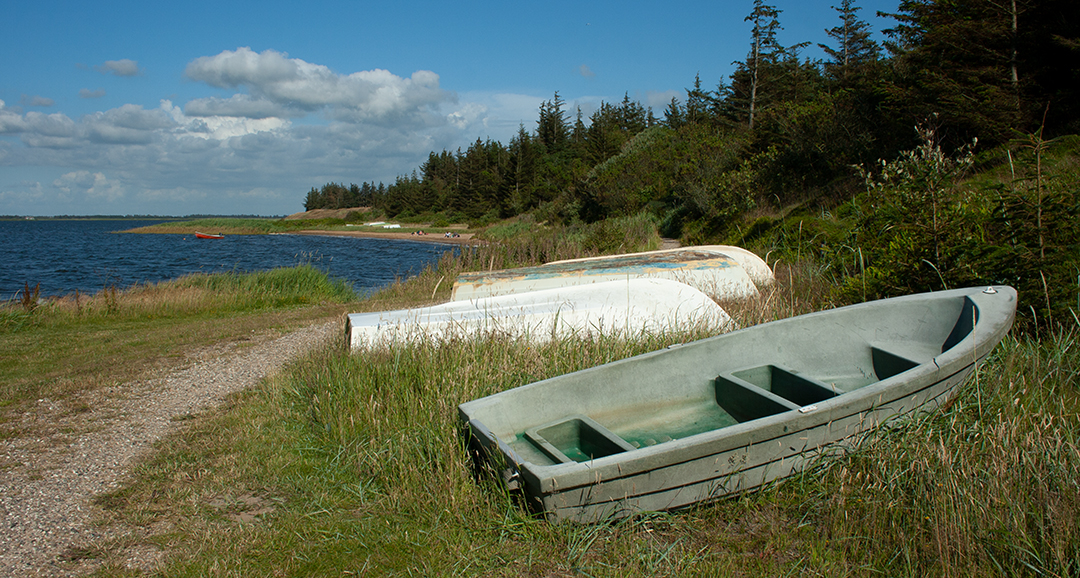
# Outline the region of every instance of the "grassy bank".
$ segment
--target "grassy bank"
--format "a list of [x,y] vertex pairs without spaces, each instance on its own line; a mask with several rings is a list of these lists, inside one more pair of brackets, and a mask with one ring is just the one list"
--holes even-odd
[[195,348],[205,345],[242,341],[267,331],[288,329],[315,319],[343,313],[343,304],[357,298],[350,287],[307,265],[250,274],[225,273],[209,275],[193,275],[157,284],[141,285],[125,290],[107,289],[92,295],[71,294],[63,298],[39,302],[30,300],[0,304],[0,408],[17,409],[28,401],[43,398],[75,398],[97,387],[132,379],[154,369],[181,361]]
[[[804,474],[760,491],[677,513],[657,514],[601,526],[552,525],[526,515],[514,500],[488,480],[474,480],[456,431],[455,408],[460,402],[539,379],[611,361],[704,335],[670,334],[634,340],[566,341],[537,346],[494,338],[441,345],[402,345],[347,354],[340,342],[315,353],[225,408],[191,422],[189,431],[162,444],[160,454],[139,468],[136,482],[99,500],[113,521],[137,529],[126,538],[104,543],[89,553],[107,562],[100,575],[120,575],[126,547],[164,548],[165,564],[156,575],[179,576],[471,575],[532,576],[777,575],[1075,575],[1080,568],[1080,439],[1080,343],[1077,328],[1052,335],[1008,339],[946,410],[898,422],[867,437],[856,451],[826,457]],[[829,291],[811,265],[779,269],[780,287],[733,313],[744,325],[824,308]],[[400,284],[375,299],[427,299],[443,290],[445,271]]]
[[[123,232],[130,233],[155,234],[193,234],[198,231],[213,234],[219,233],[233,235],[252,235],[276,233],[285,233],[306,228],[317,228],[314,224],[303,221],[287,221],[282,219],[234,218],[205,218],[161,223],[128,230]],[[305,222],[311,227],[302,227]]]

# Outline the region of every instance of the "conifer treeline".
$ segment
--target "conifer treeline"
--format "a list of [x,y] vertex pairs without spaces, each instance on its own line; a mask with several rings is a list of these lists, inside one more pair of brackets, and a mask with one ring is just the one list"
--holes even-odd
[[782,12],[760,0],[755,0],[746,20],[752,24],[750,48],[730,78],[709,91],[697,77],[683,100],[673,98],[658,119],[652,110],[625,96],[620,104],[604,103],[586,120],[579,109],[572,116],[558,93],[541,105],[535,131],[521,127],[508,145],[479,139],[466,150],[433,152],[419,170],[390,184],[330,185],[308,192],[305,209],[374,206],[392,216],[441,211],[471,220],[503,218],[531,211],[548,218],[591,220],[646,210],[655,212],[676,233],[684,224],[708,222],[714,228],[759,203],[784,203],[800,198],[841,195],[855,178],[851,166],[893,157],[916,143],[915,124],[931,125],[946,146],[959,147],[977,137],[981,146],[992,146],[1044,126],[1044,136],[1080,132],[1080,10],[1075,0],[901,0],[883,47],[875,43],[853,0],[844,0],[835,8],[839,23],[827,31],[826,62],[801,56],[808,43],[782,47],[775,36],[781,28]]

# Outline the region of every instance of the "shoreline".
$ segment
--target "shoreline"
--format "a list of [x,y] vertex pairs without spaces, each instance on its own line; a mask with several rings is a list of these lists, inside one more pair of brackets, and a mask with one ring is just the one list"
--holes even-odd
[[481,241],[473,239],[474,233],[461,233],[459,237],[445,237],[439,234],[416,235],[411,233],[398,233],[367,231],[344,231],[316,230],[301,230],[274,234],[287,234],[344,237],[369,238],[410,241],[439,244],[458,245],[479,245]]

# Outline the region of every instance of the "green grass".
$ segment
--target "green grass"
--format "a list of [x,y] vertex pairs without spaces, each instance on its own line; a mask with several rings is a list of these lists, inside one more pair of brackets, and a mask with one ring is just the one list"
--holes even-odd
[[264,234],[286,232],[294,229],[288,224],[292,222],[278,219],[240,218],[205,218],[199,219],[167,222],[132,229],[124,232],[131,233],[155,233],[192,234],[197,231],[207,233],[242,234]]
[[1040,340],[1008,337],[976,378],[971,380],[948,410],[901,421],[869,437],[858,450],[846,457],[823,463],[822,468],[804,475],[800,489],[808,505],[807,517],[834,546],[834,555],[844,562],[865,564],[892,575],[1076,575],[1080,570],[1080,384],[1080,333],[1075,329]]
[[[457,431],[456,406],[463,401],[563,373],[611,361],[702,335],[664,335],[635,340],[564,341],[537,346],[494,337],[443,344],[394,345],[348,354],[342,340],[294,364],[285,373],[236,398],[228,407],[190,421],[188,432],[167,439],[157,455],[140,466],[135,483],[100,499],[113,521],[138,529],[131,537],[101,544],[97,554],[106,563],[99,575],[121,575],[125,547],[157,543],[166,550],[162,576],[491,575],[495,576],[818,575],[1076,575],[1080,568],[1080,382],[1080,334],[1076,329],[1051,336],[1008,338],[951,405],[939,412],[898,420],[868,436],[856,450],[825,456],[804,474],[758,491],[688,510],[590,526],[554,525],[530,516],[490,479],[474,479]],[[779,287],[733,313],[744,325],[818,309],[829,291],[814,279],[814,266],[778,270]],[[433,277],[413,279],[416,294],[428,295],[436,281]]]
[[[513,497],[487,478],[475,479],[456,429],[457,404],[519,385],[704,336],[700,333],[531,345],[491,336],[477,340],[385,346],[350,355],[341,339],[291,364],[284,373],[234,397],[225,407],[184,420],[182,431],[163,440],[126,486],[96,499],[113,534],[78,552],[101,561],[100,576],[144,575],[123,565],[132,549],[161,548],[165,555],[159,576],[488,575],[498,576],[1019,575],[1071,576],[1080,569],[1080,326],[1050,334],[1009,337],[946,409],[903,419],[869,434],[856,449],[824,455],[805,473],[756,491],[687,510],[591,526],[554,525],[528,515]],[[42,351],[54,357],[28,368],[3,367],[4,374],[22,371],[27,389],[3,399],[32,399],[37,395],[75,395],[86,382],[124,379],[148,368],[145,359],[165,360],[195,342],[240,339],[250,328],[300,323],[314,314],[397,308],[445,300],[457,272],[579,256],[601,245],[632,251],[650,247],[656,230],[625,223],[615,228],[556,228],[530,223],[530,240],[494,231],[486,244],[354,303],[346,290],[303,268],[258,276],[228,275],[186,278],[163,286],[95,296],[95,301],[55,303],[30,313],[13,303],[0,318],[0,347],[27,361]],[[813,261],[784,261],[776,267],[777,285],[753,303],[724,306],[744,326],[830,307],[835,273]],[[191,334],[184,343],[168,343],[176,333]]]
[[170,281],[122,290],[107,289],[90,296],[75,294],[30,307],[18,301],[0,305],[0,408],[17,409],[27,402],[43,397],[55,398],[72,397],[101,386],[130,379],[180,360],[192,349],[204,345],[248,339],[253,334],[276,328],[286,329],[316,318],[343,313],[344,304],[357,299],[349,284],[334,279],[308,265],[247,274],[226,273],[193,275]]

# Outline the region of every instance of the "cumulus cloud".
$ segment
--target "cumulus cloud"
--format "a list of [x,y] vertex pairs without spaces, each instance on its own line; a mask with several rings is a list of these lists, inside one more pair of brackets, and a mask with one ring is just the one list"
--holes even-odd
[[117,181],[108,179],[103,173],[81,170],[64,174],[53,182],[53,187],[67,197],[87,197],[112,202],[124,196],[124,187]]
[[[438,74],[423,70],[404,77],[380,69],[344,74],[273,51],[256,52],[244,48],[190,61],[185,75],[219,93],[177,103],[165,99],[154,109],[132,104],[75,117],[0,105],[0,166],[40,167],[42,187],[35,189],[37,212],[182,214],[200,212],[282,214],[300,209],[305,191],[322,182],[389,181],[418,167],[431,151],[453,150],[480,137],[509,141],[522,122],[531,131],[542,97],[508,94],[475,94],[463,99],[441,88]],[[6,212],[27,213],[17,207],[16,198],[29,203],[31,188],[5,180],[15,173],[0,174],[0,202]],[[99,98],[105,91],[85,89],[79,93],[82,98]],[[96,68],[115,75],[126,68],[118,64]]]
[[17,132],[22,133],[22,141],[30,147],[53,148],[70,148],[76,146],[80,130],[73,120],[61,113],[45,114],[37,112],[29,112],[24,116]]
[[192,100],[184,105],[184,114],[188,116],[201,117],[221,116],[230,117],[241,117],[255,119],[261,119],[275,117],[305,116],[306,112],[294,110],[265,98],[255,98],[245,94],[236,94],[227,99],[213,97]]
[[85,116],[77,122],[63,113],[46,114],[34,111],[22,115],[5,107],[0,100],[0,134],[21,134],[22,141],[29,147],[59,149],[76,147],[83,143],[144,144],[151,142],[159,131],[176,128],[177,124],[165,110],[146,110],[137,105],[129,104],[103,112],[97,112]]
[[130,77],[139,75],[141,71],[136,61],[128,59],[121,59],[119,60],[109,60],[100,65],[93,67],[98,71],[104,74],[111,74],[122,77]]
[[579,72],[582,77],[590,79],[595,78],[596,74],[592,71],[588,65],[582,64],[579,69]]
[[107,93],[102,89],[92,90],[84,88],[79,91],[80,98],[87,99],[94,99],[103,97]]
[[0,99],[0,134],[12,134],[25,131],[26,126],[26,122],[20,112],[7,108],[4,101]]
[[[287,119],[271,116],[256,115],[252,117],[229,114],[222,114],[202,116],[198,113],[209,113],[214,111],[214,105],[200,102],[195,108],[196,114],[189,114],[190,102],[182,109],[167,100],[162,100],[160,109],[171,117],[180,128],[180,133],[202,139],[225,140],[259,132],[280,132],[292,125]],[[229,112],[223,104],[219,112]]]
[[251,95],[237,95],[228,99],[206,99],[194,101],[185,107],[185,114],[194,116],[212,113],[253,118],[264,118],[272,113],[279,116],[298,116],[308,112],[325,111],[331,119],[346,122],[400,122],[407,119],[419,124],[426,124],[434,120],[435,111],[440,105],[453,102],[456,97],[440,88],[438,75],[430,71],[416,71],[407,79],[381,69],[362,71],[346,75],[335,73],[327,67],[288,57],[285,53],[269,50],[257,53],[244,46],[234,51],[225,51],[217,55],[197,58],[186,66],[185,74],[188,78],[219,88],[233,89],[246,88]]
[[174,127],[176,123],[162,110],[146,110],[137,105],[127,104],[115,109],[95,113],[84,118],[83,123],[90,141],[98,143],[125,144],[145,144],[152,141],[156,131]]

